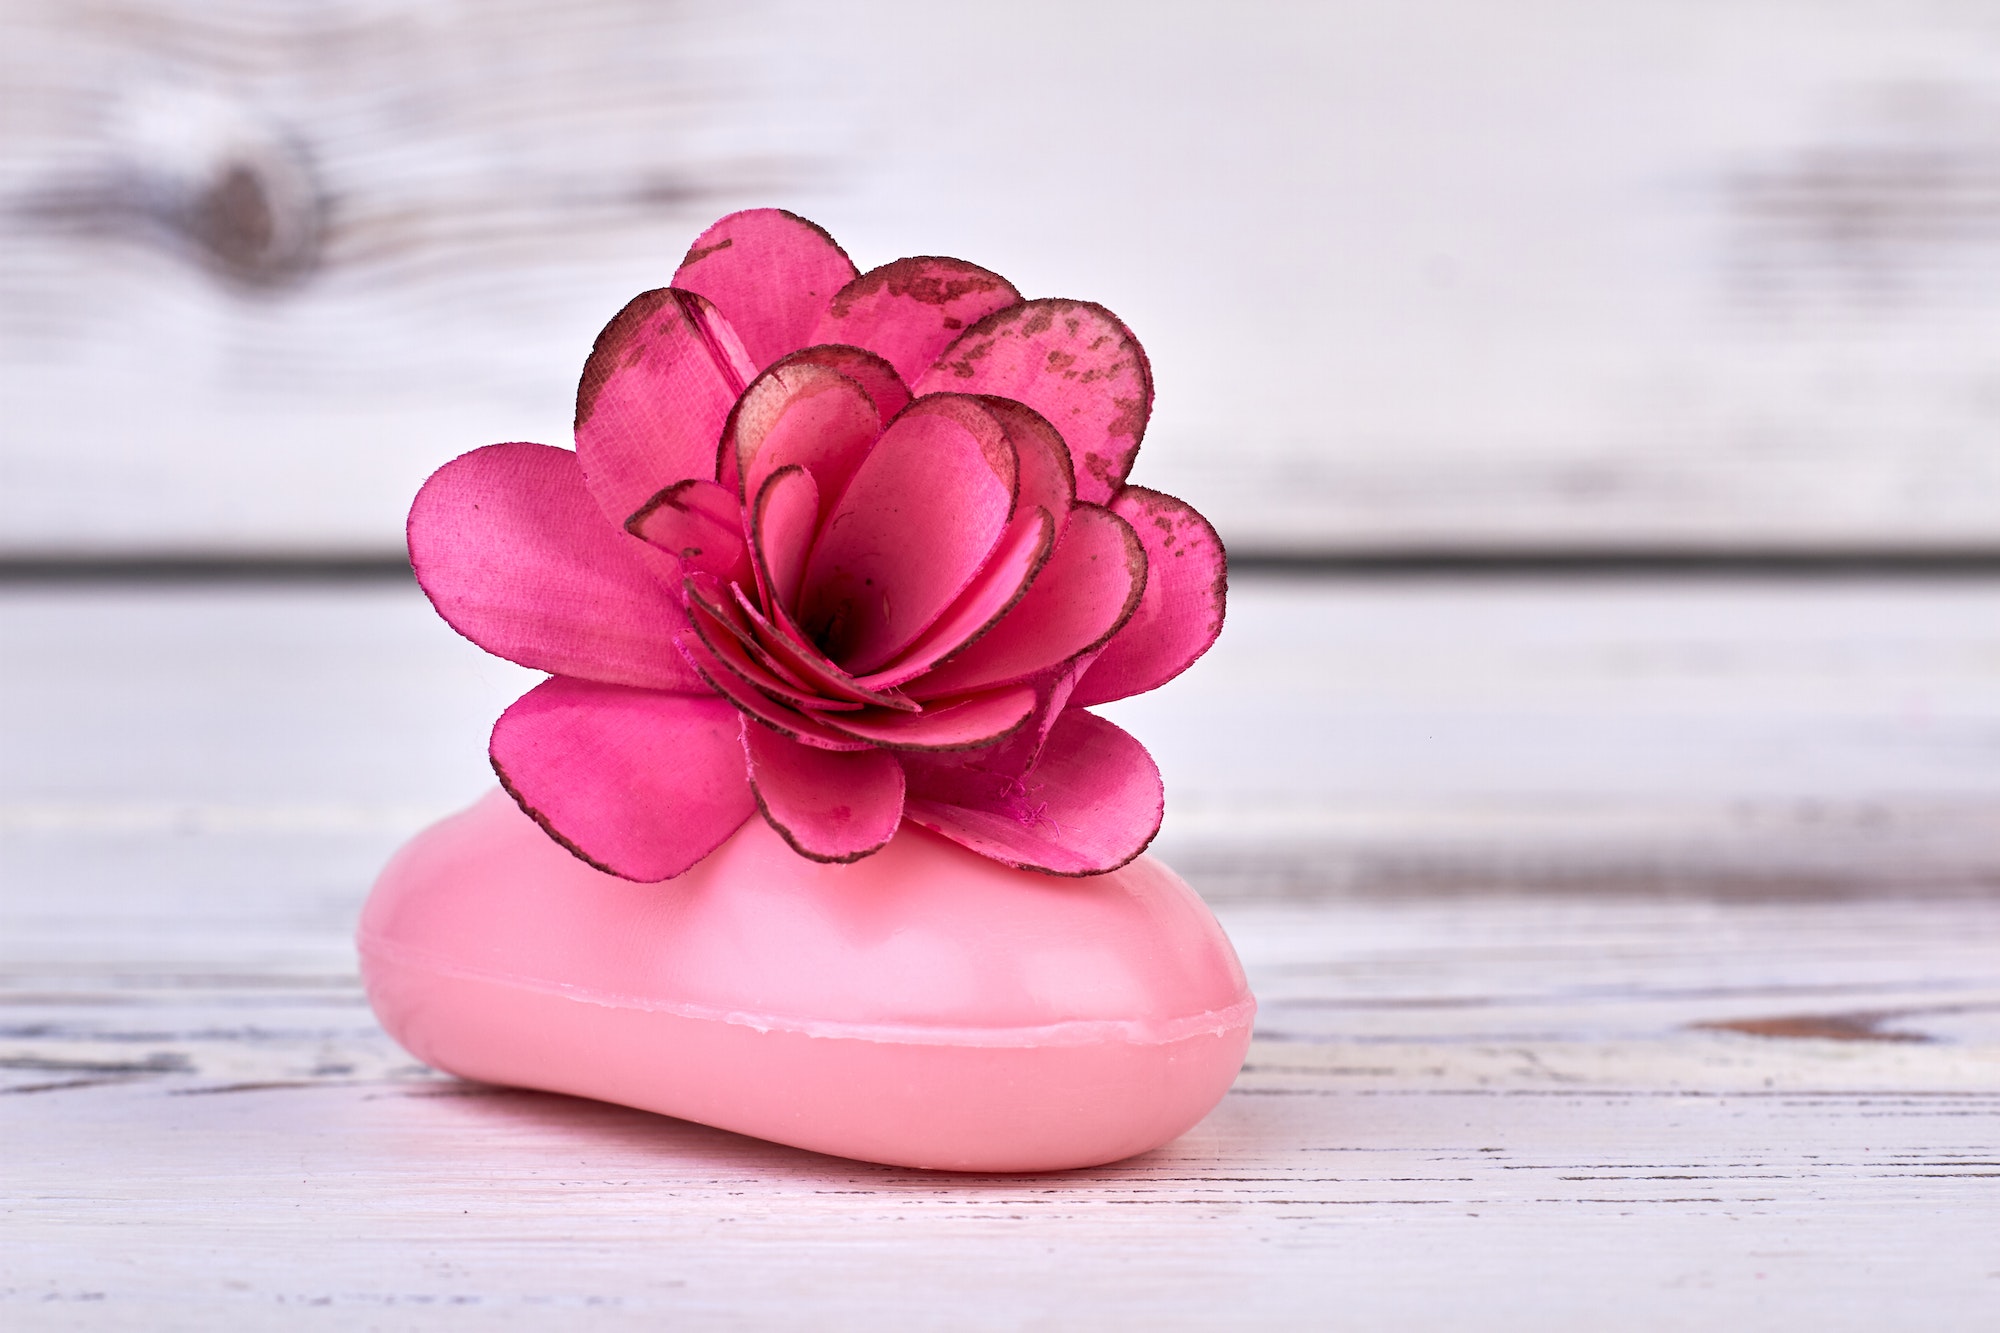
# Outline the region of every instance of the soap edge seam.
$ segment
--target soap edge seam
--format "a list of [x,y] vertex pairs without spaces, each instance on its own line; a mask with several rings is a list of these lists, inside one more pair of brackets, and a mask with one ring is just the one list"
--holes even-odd
[[857,1040],[882,1044],[1006,1048],[1095,1045],[1111,1040],[1133,1045],[1166,1045],[1206,1035],[1220,1036],[1249,1025],[1258,1008],[1255,996],[1246,991],[1242,999],[1226,1007],[1158,1021],[1131,1019],[1073,1019],[1026,1027],[957,1027],[911,1024],[872,1024],[795,1018],[704,1005],[671,1003],[440,961],[424,951],[363,934],[355,940],[364,966],[378,959],[393,965],[419,969],[441,977],[505,986],[612,1009],[653,1013],[815,1038]]

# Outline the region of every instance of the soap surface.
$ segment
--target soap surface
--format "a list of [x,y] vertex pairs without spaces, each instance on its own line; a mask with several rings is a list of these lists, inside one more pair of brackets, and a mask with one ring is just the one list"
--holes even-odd
[[1221,1099],[1241,1065],[1256,1007],[1232,947],[1205,905],[1164,865],[1146,856],[1109,875],[1069,879],[1009,869],[907,823],[883,851],[847,866],[802,859],[757,817],[681,878],[640,885],[599,872],[562,850],[500,791],[417,835],[385,868],[364,910],[358,939],[367,994],[386,1030],[422,1061],[466,1078],[608,1100],[830,1154],[918,1168],[1030,1172],[1102,1164],[1160,1145],[1190,1128]]

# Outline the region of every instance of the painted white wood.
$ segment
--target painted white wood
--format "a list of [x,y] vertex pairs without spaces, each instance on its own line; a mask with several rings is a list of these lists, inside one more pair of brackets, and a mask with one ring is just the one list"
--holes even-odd
[[593,333],[629,294],[664,281],[694,230],[727,207],[778,201],[825,221],[866,266],[907,252],[958,252],[1009,273],[1030,293],[1094,296],[1126,316],[1152,353],[1162,392],[1140,479],[1194,498],[1239,546],[1326,550],[1451,545],[1845,546],[1992,543],[2000,533],[1991,356],[2000,318],[2000,39],[1982,6],[1885,0],[1682,3],[1677,0],[1348,0],[1337,3],[932,6],[908,0],[669,7],[637,0],[541,3],[7,0],[0,7],[0,549],[391,549],[415,483],[447,456],[498,438],[564,439],[574,377]]
[[[2000,1305],[1992,1238],[2000,1224],[2000,900],[1994,896],[1996,585],[1314,584],[1245,581],[1214,657],[1127,719],[1162,757],[1180,826],[1164,846],[1214,896],[1262,999],[1258,1037],[1235,1091],[1189,1136],[1131,1163],[1050,1177],[947,1177],[840,1162],[612,1106],[459,1084],[419,1068],[375,1027],[357,985],[350,932],[366,884],[400,837],[485,784],[478,746],[489,717],[530,680],[450,635],[411,587],[0,590],[0,1324],[10,1329],[699,1327],[1761,1329],[1989,1328]],[[1692,812],[1736,812],[1729,858],[1695,839]],[[1927,811],[1988,812],[1986,839],[1952,843]],[[1309,801],[1269,814],[1272,773],[1287,772]],[[1829,866],[1829,838],[1857,867]]]
[[[1236,1088],[1207,1122],[1169,1147],[1117,1166],[1045,1177],[945,1177],[837,1161],[600,1104],[458,1084],[419,1070],[374,1028],[354,982],[346,936],[356,885],[314,900],[219,876],[197,896],[148,904],[140,871],[117,878],[7,880],[0,1128],[8,1145],[0,1236],[0,1317],[12,1328],[517,1327],[586,1317],[592,1327],[755,1326],[1432,1328],[1986,1328],[1993,1317],[1994,1148],[2000,1139],[2000,921],[1993,898],[1742,903],[1471,894],[1230,906],[1223,911],[1264,1002],[1260,1036]],[[1703,1024],[1773,1025],[1803,1036],[1770,1038]]]
[[[1212,894],[1506,881],[1640,887],[1689,878],[1757,890],[2000,879],[2000,581],[1783,583],[1454,581],[1328,582],[1239,577],[1222,640],[1194,669],[1162,690],[1102,710],[1148,744],[1167,778],[1168,816],[1161,847]],[[393,839],[474,798],[492,781],[483,753],[490,721],[536,678],[458,639],[409,583],[336,588],[0,589],[0,831],[133,837],[172,833]]]
[[1211,654],[1169,687],[1105,709],[1153,749],[1169,782],[1168,848],[1218,892],[1226,880],[1263,891],[1335,880],[1361,887],[1468,880],[1640,887],[1687,879],[1770,891],[1786,886],[2000,880],[2000,583],[1613,581],[1331,581],[1238,579],[1223,637]]

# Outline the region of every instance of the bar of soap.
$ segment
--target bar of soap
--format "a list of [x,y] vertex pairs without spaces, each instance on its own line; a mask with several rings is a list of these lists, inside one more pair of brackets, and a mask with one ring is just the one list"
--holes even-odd
[[1231,944],[1203,903],[1174,873],[1147,856],[1102,877],[1062,878],[1006,868],[908,823],[880,853],[846,866],[802,859],[757,817],[681,878],[641,885],[598,872],[557,846],[500,791],[419,834],[385,868],[363,913],[358,940],[366,989],[384,1028],[420,1061],[469,1079],[602,1099],[837,1156],[912,1167],[974,1171],[1041,1171],[1101,1164],[1153,1148],[1188,1130],[1218,1103],[1242,1064],[1256,1007]]

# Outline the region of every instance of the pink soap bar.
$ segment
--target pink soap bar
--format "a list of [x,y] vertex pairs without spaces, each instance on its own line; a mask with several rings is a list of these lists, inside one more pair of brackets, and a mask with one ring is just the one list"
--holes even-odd
[[1201,900],[1164,865],[1145,856],[1110,875],[1070,879],[1009,869],[907,823],[882,852],[847,866],[802,859],[757,817],[681,878],[645,885],[602,874],[566,853],[499,791],[418,835],[386,867],[364,911],[358,939],[366,988],[382,1025],[421,1061],[467,1078],[609,1100],[829,1154],[912,1167],[1027,1172],[1103,1164],[1161,1145],[1196,1124],[1227,1092],[1247,1049],[1255,1004],[1231,945]]

